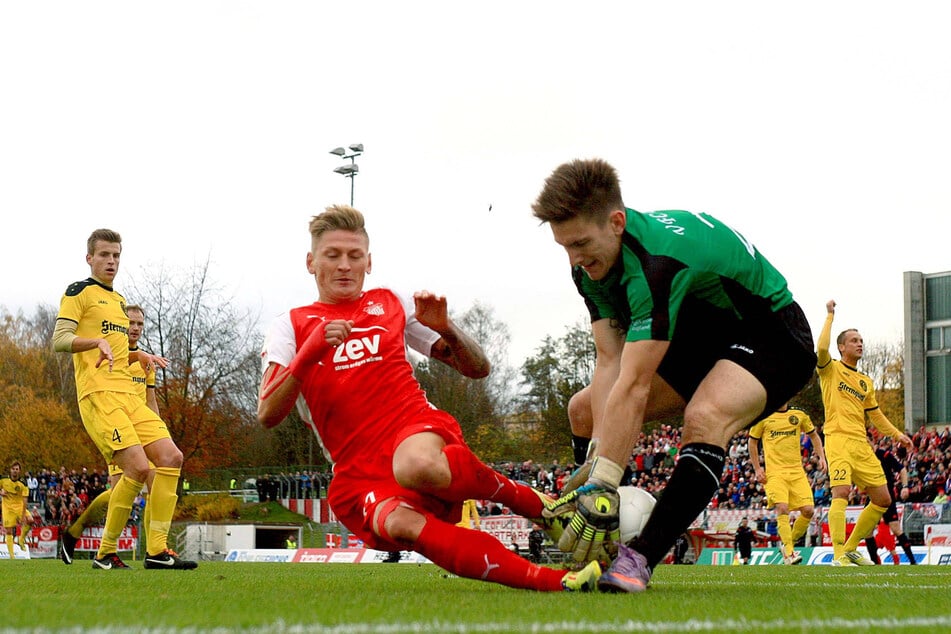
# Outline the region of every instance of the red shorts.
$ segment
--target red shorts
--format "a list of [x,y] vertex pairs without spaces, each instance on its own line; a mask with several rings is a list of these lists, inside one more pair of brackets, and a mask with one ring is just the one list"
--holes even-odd
[[450,415],[434,408],[424,418],[402,429],[390,442],[372,443],[373,454],[366,456],[366,461],[358,465],[335,465],[333,478],[328,491],[328,502],[339,520],[370,548],[393,551],[406,549],[406,545],[391,542],[378,536],[372,531],[371,522],[378,504],[392,498],[397,499],[421,513],[453,524],[461,518],[462,502],[448,502],[427,494],[400,486],[395,480],[392,470],[392,458],[396,447],[408,437],[419,433],[430,432],[438,434],[448,444],[465,444],[458,422]]

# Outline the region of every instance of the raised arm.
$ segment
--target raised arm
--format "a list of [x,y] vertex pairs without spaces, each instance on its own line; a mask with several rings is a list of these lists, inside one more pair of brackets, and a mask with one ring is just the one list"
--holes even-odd
[[834,318],[836,302],[833,300],[829,300],[826,305],[827,311],[827,315],[817,342],[817,364],[820,368],[826,366],[831,360],[831,356],[829,352],[829,348],[831,340],[831,329]]
[[480,345],[456,326],[448,316],[447,302],[445,296],[438,296],[428,291],[421,291],[414,294],[416,318],[421,324],[430,328],[440,335],[440,339],[433,343],[430,356],[443,362],[452,367],[468,378],[484,378],[490,373],[490,363]]

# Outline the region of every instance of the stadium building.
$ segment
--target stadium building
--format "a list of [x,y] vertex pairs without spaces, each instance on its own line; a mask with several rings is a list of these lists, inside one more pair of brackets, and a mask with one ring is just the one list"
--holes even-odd
[[928,274],[907,270],[904,274],[904,313],[905,429],[912,433],[923,425],[931,427],[943,427],[951,424],[951,271]]

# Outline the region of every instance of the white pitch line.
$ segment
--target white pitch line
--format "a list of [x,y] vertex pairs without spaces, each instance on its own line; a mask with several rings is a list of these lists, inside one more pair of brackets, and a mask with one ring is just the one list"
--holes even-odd
[[[886,618],[844,618],[784,620],[751,620],[743,619],[668,621],[631,621],[580,622],[570,621],[525,623],[521,622],[457,622],[437,621],[382,624],[354,623],[336,625],[276,623],[244,629],[224,628],[152,628],[132,629],[125,627],[85,628],[83,634],[209,634],[239,634],[243,632],[262,634],[499,634],[509,632],[527,632],[535,634],[590,633],[668,633],[691,632],[766,632],[780,630],[821,631],[866,631],[877,629],[888,631],[902,630],[943,629],[951,628],[951,614],[930,617]],[[72,628],[57,630],[34,628],[27,630],[9,628],[0,630],[4,634],[78,634],[79,630]]]

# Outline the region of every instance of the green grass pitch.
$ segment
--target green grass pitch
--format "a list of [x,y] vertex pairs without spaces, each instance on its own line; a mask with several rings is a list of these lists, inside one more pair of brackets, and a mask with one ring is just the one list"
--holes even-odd
[[433,565],[397,564],[292,564],[201,562],[197,571],[145,571],[137,561],[126,571],[96,571],[83,559],[68,567],[58,560],[0,561],[0,583],[4,589],[1,632],[148,632],[152,633],[247,632],[353,634],[546,632],[554,633],[601,632],[951,632],[951,566],[886,566],[859,568],[756,566],[662,566],[657,570],[651,588],[640,596],[530,592],[455,577]]

